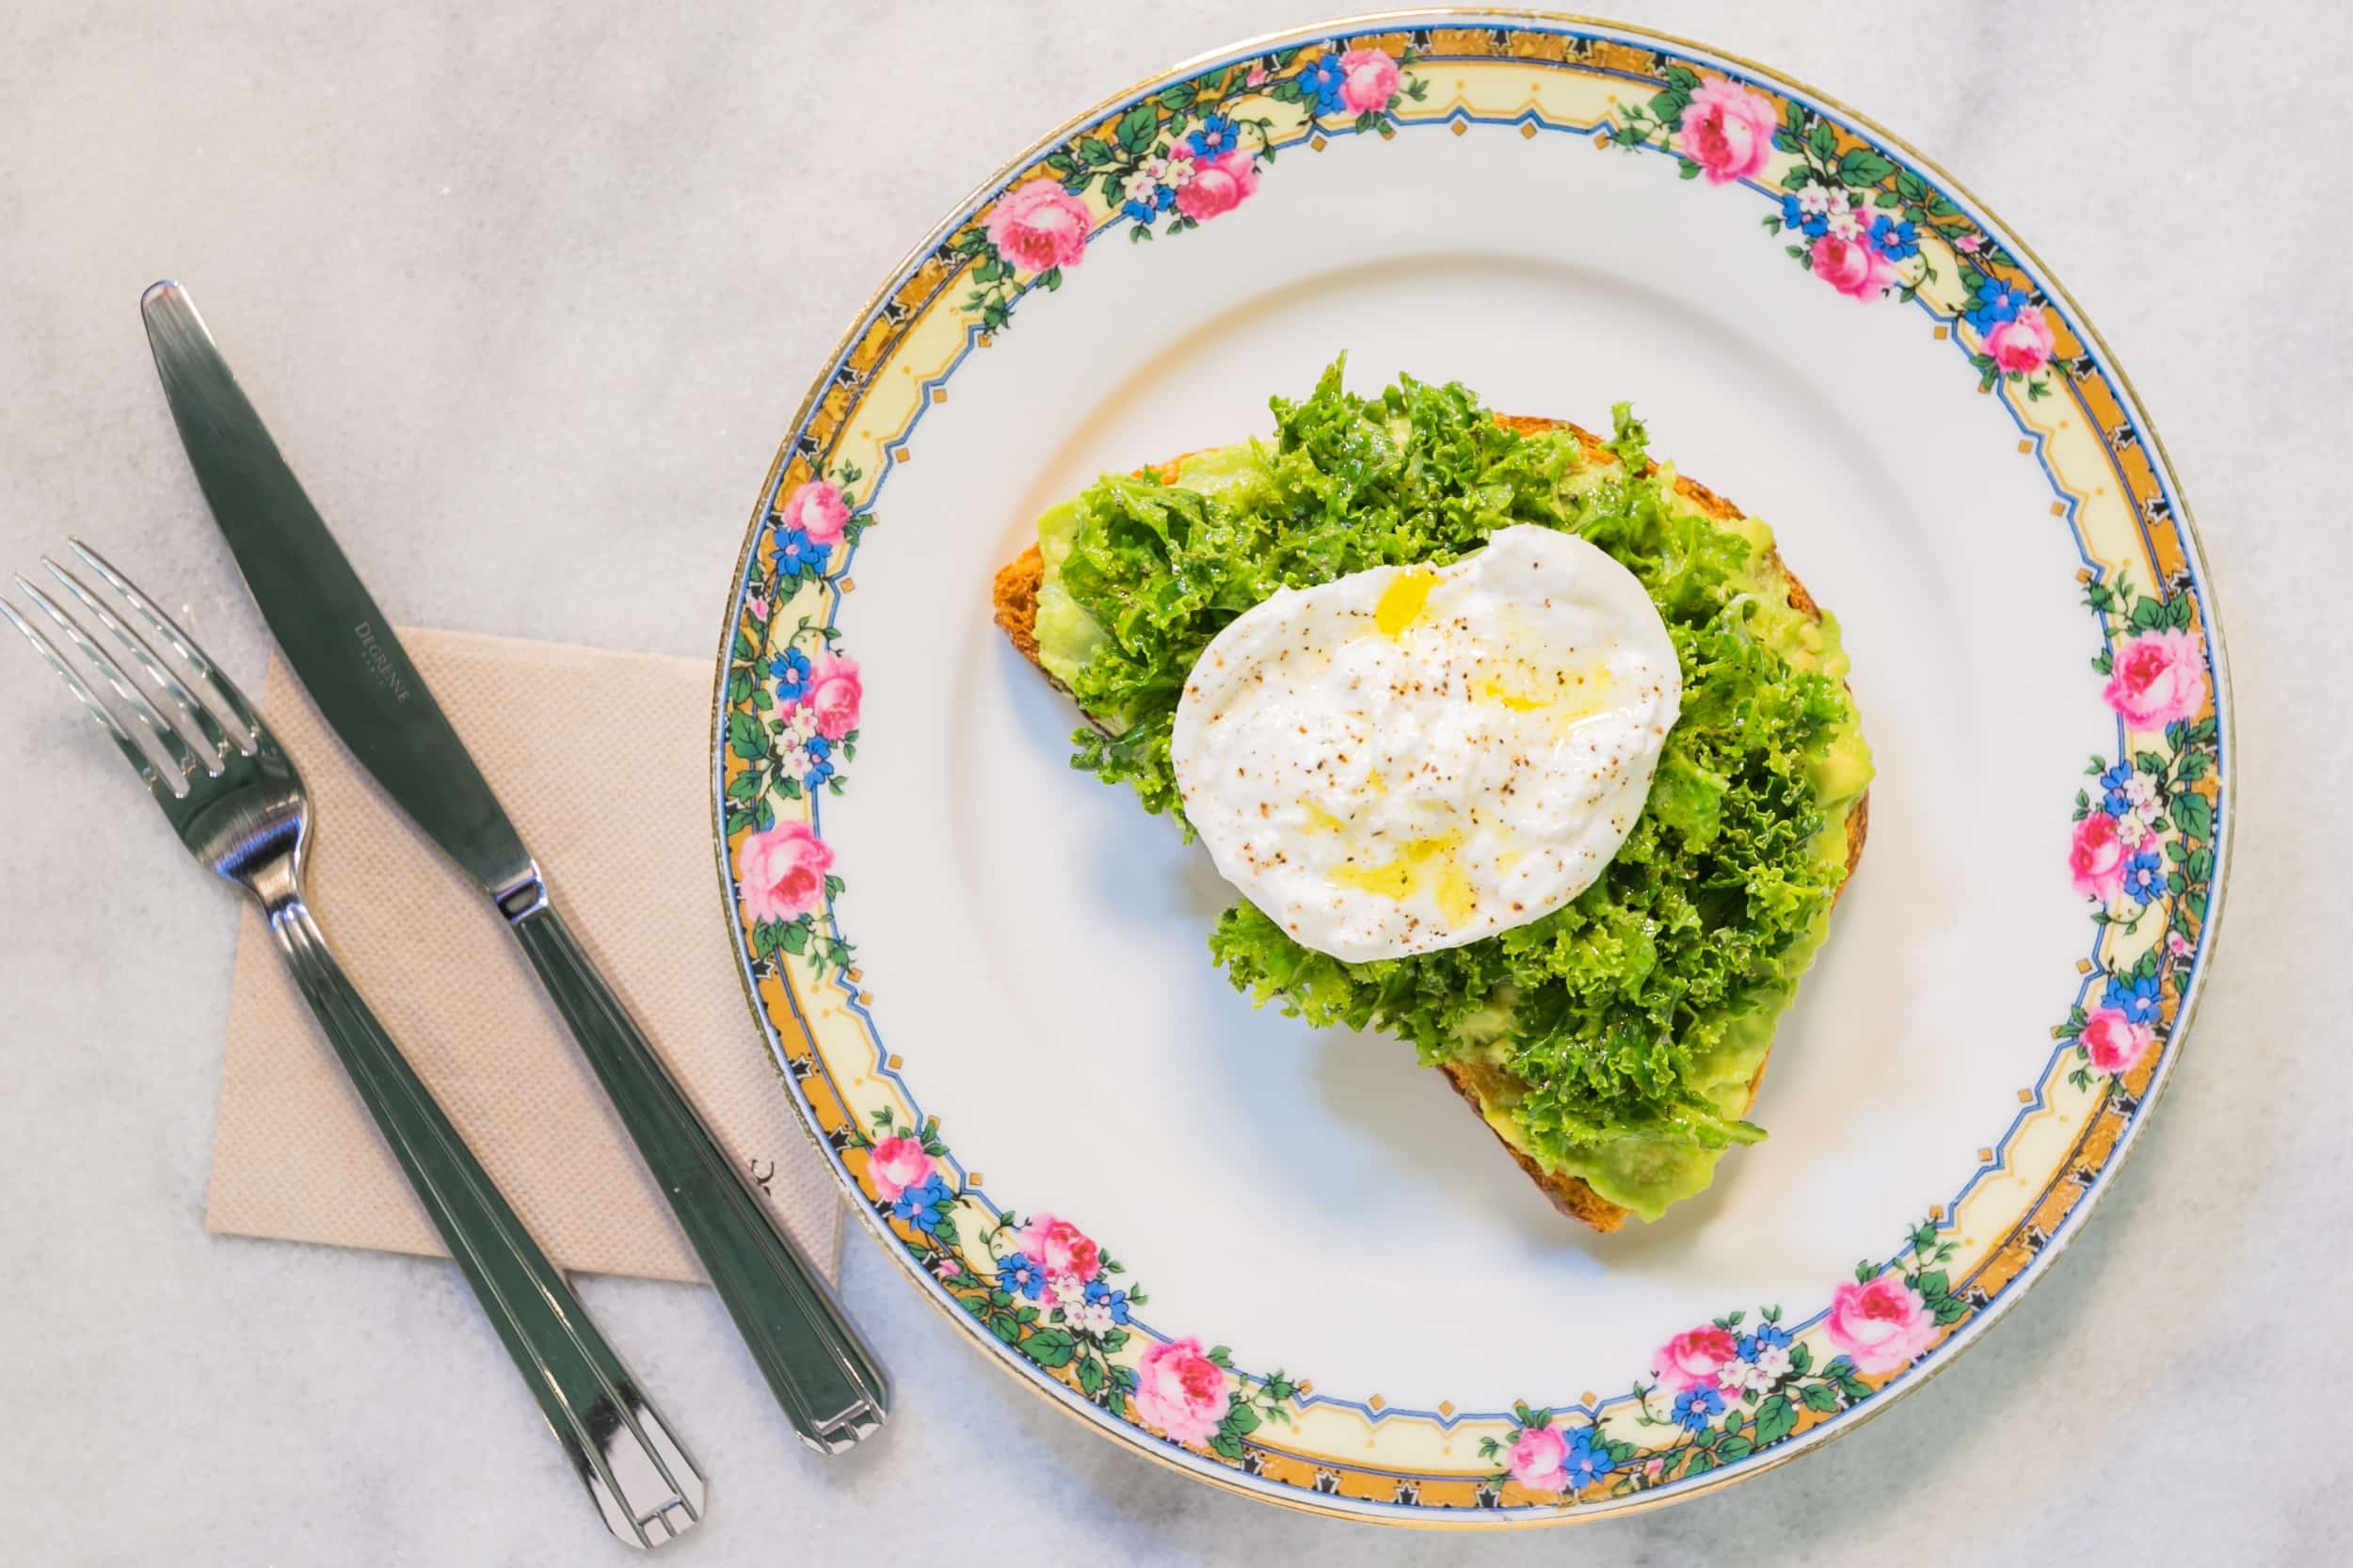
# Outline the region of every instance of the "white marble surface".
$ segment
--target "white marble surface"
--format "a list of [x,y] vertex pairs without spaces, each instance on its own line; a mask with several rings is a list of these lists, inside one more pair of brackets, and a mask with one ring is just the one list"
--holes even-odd
[[[1909,1560],[1937,1528],[1961,1531],[1938,1562],[2317,1560],[2353,1524],[2343,1429],[2348,1156],[2348,775],[2339,588],[2353,563],[2333,475],[2353,376],[2341,264],[2353,227],[2332,188],[2353,125],[2344,87],[2353,25],[2317,2],[2219,9],[2179,0],[1948,5],[1923,21],[1783,1],[1626,4],[1637,19],[1770,62],[1882,118],[1994,203],[2085,302],[2156,416],[2207,538],[2237,679],[2241,831],[2219,965],[2178,1080],[2096,1224],[1984,1347],[1848,1443],[1722,1495],[1587,1533],[1470,1541],[1368,1531],[1226,1497],[1114,1449],[993,1371],[863,1243],[853,1243],[847,1292],[900,1374],[904,1408],[887,1440],[828,1464],[792,1443],[705,1291],[592,1278],[584,1289],[715,1478],[712,1514],[679,1562],[897,1560],[1530,1562],[1597,1551],[1626,1560]],[[194,495],[132,309],[141,285],[169,271],[195,284],[239,364],[282,414],[303,473],[395,619],[698,656],[708,652],[744,511],[807,373],[882,272],[975,178],[1067,112],[1175,58],[1321,11],[1315,4],[860,6],[744,0],[682,8],[507,0],[496,5],[13,0],[0,17],[0,562],[22,568],[71,528],[172,594],[235,675],[259,676],[263,633]],[[448,1266],[205,1236],[200,1211],[234,920],[44,674],[0,655],[0,730],[18,742],[0,781],[0,1504],[12,1562],[447,1565],[616,1561]]]

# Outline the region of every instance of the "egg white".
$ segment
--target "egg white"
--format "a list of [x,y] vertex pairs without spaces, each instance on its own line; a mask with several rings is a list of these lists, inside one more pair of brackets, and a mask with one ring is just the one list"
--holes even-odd
[[1680,669],[1657,609],[1632,573],[1592,544],[1561,531],[1523,524],[1496,532],[1485,548],[1446,568],[1379,568],[1304,590],[1284,589],[1237,618],[1213,640],[1192,670],[1174,722],[1172,755],[1184,810],[1224,876],[1303,945],[1353,962],[1457,947],[1536,919],[1566,904],[1599,876],[1634,825],[1680,702]]

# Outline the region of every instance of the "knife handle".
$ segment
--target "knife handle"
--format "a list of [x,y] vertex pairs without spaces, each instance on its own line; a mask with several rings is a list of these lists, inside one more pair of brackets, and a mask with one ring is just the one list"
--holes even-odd
[[542,896],[510,918],[510,924],[654,1176],[776,1397],[803,1440],[822,1452],[840,1452],[878,1429],[888,1411],[888,1375],[847,1318],[830,1288],[780,1228],[700,1117],[555,910]]
[[674,1538],[701,1518],[704,1480],[550,1259],[546,1257],[344,971],[302,899],[265,899],[269,925],[303,996],[604,1519],[619,1539],[644,1548]]

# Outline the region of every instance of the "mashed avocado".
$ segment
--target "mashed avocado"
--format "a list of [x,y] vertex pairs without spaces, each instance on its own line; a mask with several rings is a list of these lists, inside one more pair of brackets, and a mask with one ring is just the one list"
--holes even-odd
[[1305,401],[1273,400],[1277,436],[1187,459],[1175,483],[1109,476],[1039,522],[1044,569],[1035,631],[1042,663],[1105,728],[1079,731],[1074,766],[1131,785],[1149,810],[1181,814],[1168,744],[1180,691],[1195,659],[1224,625],[1282,586],[1305,587],[1376,566],[1452,562],[1509,524],[1536,523],[1577,533],[1629,568],[1656,601],[1676,647],[1685,690],[1641,817],[1600,880],[1560,911],[1475,944],[1353,965],[1300,946],[1246,901],[1225,912],[1209,946],[1236,986],[1317,1023],[1377,1028],[1411,1038],[1424,1061],[1469,1067],[1491,1126],[1549,1171],[1583,1176],[1602,1196],[1649,1217],[1705,1186],[1723,1148],[1764,1136],[1740,1117],[1776,1022],[1820,942],[1847,864],[1846,818],[1871,778],[1835,622],[1792,610],[1769,528],[1753,520],[1720,523],[1673,492],[1672,471],[1644,474],[1644,432],[1618,408],[1614,462],[1588,462],[1568,431],[1521,435],[1497,424],[1466,389],[1402,380],[1371,400],[1344,393],[1336,363]]

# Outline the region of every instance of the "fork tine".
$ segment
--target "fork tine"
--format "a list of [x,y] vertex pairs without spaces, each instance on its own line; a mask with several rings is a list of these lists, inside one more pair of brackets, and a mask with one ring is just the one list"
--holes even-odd
[[134,658],[201,737],[209,753],[208,771],[217,775],[231,744],[222,728],[210,710],[196,698],[141,636],[123,624],[88,587],[54,559],[44,555],[42,565]]
[[71,665],[53,641],[20,616],[5,600],[0,600],[0,613],[23,634],[103,728],[150,788],[160,798],[170,793],[146,752],[135,743],[109,710]]
[[80,538],[68,538],[69,547],[94,572],[183,660],[201,685],[248,732],[242,746],[249,755],[265,728],[241,691],[202,651],[196,642],[120,572]]
[[104,651],[97,647],[51,598],[20,573],[13,579],[21,591],[56,625],[86,661],[96,667],[117,696],[152,735],[184,780],[198,765],[198,758],[177,730],[164,722],[146,697]]

